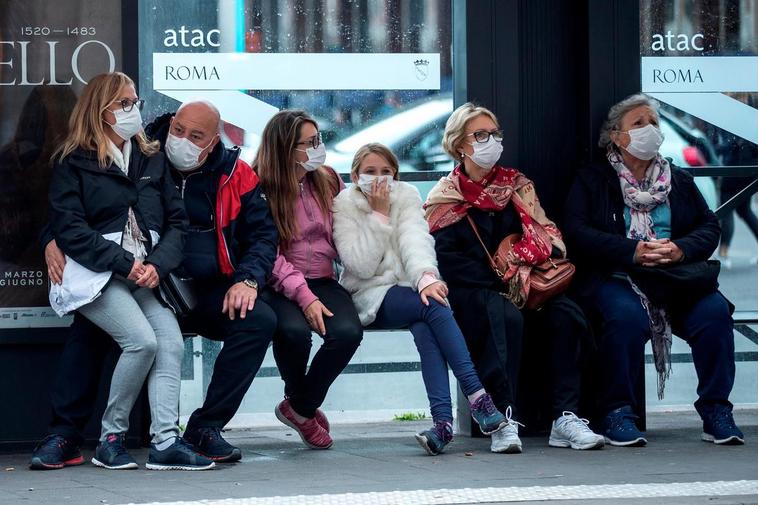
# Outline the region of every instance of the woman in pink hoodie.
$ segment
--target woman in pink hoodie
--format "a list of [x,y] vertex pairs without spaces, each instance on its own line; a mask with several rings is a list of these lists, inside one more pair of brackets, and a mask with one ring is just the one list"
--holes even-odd
[[[273,269],[271,283],[275,291],[267,290],[261,295],[277,314],[278,323],[273,342],[274,357],[285,385],[285,398],[275,409],[276,418],[297,431],[305,444],[314,449],[327,449],[332,445],[328,421],[318,408],[323,402],[330,386],[346,366],[361,342],[363,331],[358,315],[348,292],[337,283],[334,265],[337,255],[333,240],[332,221],[332,200],[344,186],[334,169],[324,166],[325,151],[316,122],[301,110],[283,110],[275,115],[264,128],[256,162],[256,167],[280,235],[280,250]],[[313,330],[325,341],[308,366]]]

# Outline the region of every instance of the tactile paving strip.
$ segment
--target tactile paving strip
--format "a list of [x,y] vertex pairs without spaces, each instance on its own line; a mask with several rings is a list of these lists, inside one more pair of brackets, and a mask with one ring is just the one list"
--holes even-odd
[[758,495],[758,480],[736,481],[593,485],[510,487],[473,489],[472,488],[356,493],[262,497],[231,499],[188,501],[153,503],[144,505],[459,505],[480,503],[598,499],[677,497]]

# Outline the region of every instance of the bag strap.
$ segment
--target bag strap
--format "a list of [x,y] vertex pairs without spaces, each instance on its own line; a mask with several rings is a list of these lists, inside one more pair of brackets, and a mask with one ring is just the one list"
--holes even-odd
[[489,252],[482,239],[478,231],[478,229],[474,221],[468,213],[466,216],[469,223],[484,251],[489,261],[491,269],[493,270],[500,279],[503,279],[504,273],[499,271],[493,257]]

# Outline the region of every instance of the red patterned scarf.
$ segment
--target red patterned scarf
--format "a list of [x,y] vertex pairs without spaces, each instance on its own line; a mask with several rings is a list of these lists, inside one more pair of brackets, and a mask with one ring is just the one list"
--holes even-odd
[[[562,247],[561,234],[553,223],[546,218],[539,205],[532,182],[515,169],[496,166],[482,181],[476,182],[467,177],[458,165],[448,176],[442,178],[430,193],[424,206],[431,233],[456,223],[465,217],[469,208],[476,208],[487,211],[500,211],[509,203],[513,203],[522,224],[522,238],[513,248],[505,278],[510,298],[519,306],[523,306],[528,296],[530,284],[529,275],[533,266],[544,262],[551,256],[553,244],[553,236]],[[540,209],[536,212],[535,206]]]
[[443,177],[431,191],[424,206],[431,233],[456,223],[465,217],[468,209],[472,207],[487,211],[498,211],[504,209],[511,199],[512,194],[518,189],[529,183],[528,179],[515,169],[496,166],[480,181],[473,181],[464,173],[459,165],[447,176]]

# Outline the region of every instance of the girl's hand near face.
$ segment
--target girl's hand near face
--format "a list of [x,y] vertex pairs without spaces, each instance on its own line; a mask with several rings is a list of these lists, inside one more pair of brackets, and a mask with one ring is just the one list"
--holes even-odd
[[370,194],[366,195],[366,197],[372,210],[380,213],[386,216],[389,216],[390,210],[390,185],[384,180],[374,180],[372,184],[372,190]]

